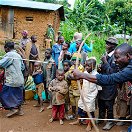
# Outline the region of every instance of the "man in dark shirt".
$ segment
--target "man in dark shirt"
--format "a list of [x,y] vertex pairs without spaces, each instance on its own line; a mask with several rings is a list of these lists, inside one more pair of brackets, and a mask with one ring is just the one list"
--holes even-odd
[[132,82],[132,46],[129,45],[125,43],[121,45],[116,48],[114,53],[115,61],[119,66],[121,68],[119,69],[123,68],[119,72],[108,75],[96,74],[98,75],[94,76],[80,72],[81,71],[75,70],[73,72],[73,74],[76,79],[85,79],[91,82],[96,83],[102,86],[106,86],[112,84],[127,82],[127,81]]
[[[98,101],[99,113],[99,117],[100,119],[104,119],[107,112],[107,118],[109,119],[113,119],[114,117],[113,112],[113,108],[116,96],[117,96],[117,86],[115,83],[114,85],[102,86],[102,90],[99,90],[98,93]],[[116,73],[118,69],[118,67],[114,61],[114,51],[116,47],[118,44],[118,42],[116,38],[114,37],[109,37],[106,41],[106,53],[102,56],[101,61],[102,61],[98,68],[98,72],[104,75],[108,75],[114,73]],[[109,130],[113,127],[115,123],[111,121],[108,121],[104,127],[103,126],[103,130]],[[98,121],[98,123],[102,123],[104,121]]]

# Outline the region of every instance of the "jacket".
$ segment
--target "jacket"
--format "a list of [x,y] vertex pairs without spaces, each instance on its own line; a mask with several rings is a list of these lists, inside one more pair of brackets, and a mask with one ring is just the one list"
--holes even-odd
[[0,67],[6,68],[5,69],[5,77],[6,77],[5,81],[5,85],[13,87],[19,87],[24,85],[24,78],[22,72],[23,71],[25,67],[21,57],[15,50],[11,50],[10,52],[6,53],[4,57],[2,57],[4,58],[0,60]]
[[52,105],[60,105],[65,103],[65,95],[67,94],[68,90],[68,86],[66,81],[64,80],[60,81],[56,78],[54,79],[53,79],[49,85],[49,89],[48,87],[49,91],[51,91],[52,95]]

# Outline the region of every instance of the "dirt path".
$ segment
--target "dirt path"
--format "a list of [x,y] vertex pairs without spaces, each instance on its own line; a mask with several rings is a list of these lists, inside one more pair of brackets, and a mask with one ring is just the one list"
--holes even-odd
[[[41,113],[38,112],[39,108],[35,108],[34,109],[33,104],[35,104],[35,101],[27,101],[27,105],[25,105],[23,106],[25,114],[24,116],[16,116],[12,118],[6,118],[5,115],[6,115],[8,111],[4,110],[1,110],[0,113],[0,132],[85,132],[85,130],[86,126],[84,125],[78,126],[80,125],[75,126],[71,125],[68,123],[72,121],[64,121],[64,125],[60,125],[58,120],[52,123],[49,123],[49,119],[51,116],[51,110],[49,110],[45,109],[45,111]],[[127,131],[127,126],[119,127],[115,126],[108,132],[125,132],[126,129]],[[100,130],[100,132],[105,132],[107,131],[102,131],[101,128],[103,126],[99,126]],[[49,104],[45,104],[46,107]],[[90,131],[93,132],[94,132],[94,130]]]

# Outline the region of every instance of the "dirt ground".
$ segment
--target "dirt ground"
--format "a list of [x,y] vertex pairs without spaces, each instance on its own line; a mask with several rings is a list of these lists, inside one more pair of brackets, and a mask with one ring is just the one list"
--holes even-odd
[[[41,113],[37,112],[39,111],[39,108],[34,108],[33,105],[37,103],[33,100],[31,101],[27,101],[27,104],[25,105],[23,105],[23,107],[25,114],[22,116],[15,116],[11,118],[6,118],[6,116],[5,115],[9,112],[5,110],[0,110],[0,132],[85,132],[86,125],[80,125],[82,126],[76,125],[70,125],[68,124],[72,121],[64,121],[64,125],[60,125],[59,122],[60,121],[55,121],[52,123],[49,122],[49,120],[51,116],[51,110],[49,110],[45,109],[45,111]],[[115,126],[108,132],[126,132],[127,128],[127,126],[125,126],[119,127]],[[105,125],[103,124],[100,126],[98,126],[100,131],[98,132],[107,132],[100,129]],[[45,103],[45,107],[49,106],[47,105],[49,104]],[[90,132],[95,132],[94,129]]]

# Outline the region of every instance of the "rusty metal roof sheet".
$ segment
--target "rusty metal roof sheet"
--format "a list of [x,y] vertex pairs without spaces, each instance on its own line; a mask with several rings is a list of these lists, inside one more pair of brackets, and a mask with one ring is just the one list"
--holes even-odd
[[0,0],[0,6],[4,6],[15,7],[26,8],[30,9],[45,10],[54,11],[59,10],[60,16],[62,21],[63,19],[64,21],[64,10],[63,5],[56,4],[50,3],[38,2],[34,1],[22,0],[24,1],[14,0]]

